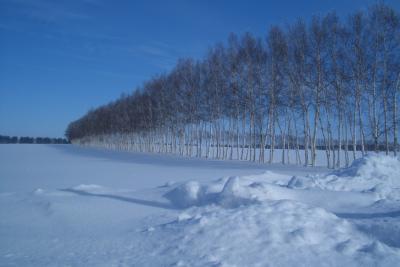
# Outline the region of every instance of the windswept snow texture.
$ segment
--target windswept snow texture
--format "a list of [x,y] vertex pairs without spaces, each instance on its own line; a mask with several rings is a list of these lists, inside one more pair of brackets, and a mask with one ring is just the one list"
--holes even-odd
[[328,173],[326,169],[312,169],[279,165],[260,165],[242,162],[228,162],[178,158],[170,156],[117,152],[62,146],[28,145],[3,145],[0,149],[0,266],[397,266],[400,261],[400,162],[397,158],[373,154],[354,162],[351,167]]
[[322,177],[317,176],[301,177],[294,177],[289,183],[289,187],[294,188],[318,188],[336,191],[346,191],[371,192],[375,194],[376,199],[400,201],[400,168],[399,159],[394,157],[374,154],[370,154],[363,158],[355,160],[349,168],[340,169]]

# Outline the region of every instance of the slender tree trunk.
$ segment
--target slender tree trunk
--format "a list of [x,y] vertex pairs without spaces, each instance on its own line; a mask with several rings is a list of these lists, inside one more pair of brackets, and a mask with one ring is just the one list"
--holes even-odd
[[398,147],[398,143],[397,116],[397,98],[398,98],[397,94],[400,89],[400,72],[397,77],[397,79],[396,88],[394,89],[393,104],[393,148],[394,156],[397,156]]

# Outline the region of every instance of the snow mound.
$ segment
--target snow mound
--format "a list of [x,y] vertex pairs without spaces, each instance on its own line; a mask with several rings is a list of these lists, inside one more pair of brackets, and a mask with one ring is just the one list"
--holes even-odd
[[285,198],[285,193],[287,189],[277,185],[256,181],[258,176],[252,177],[242,177],[232,176],[234,177],[222,178],[215,182],[207,184],[199,184],[198,182],[192,181],[181,184],[169,191],[164,195],[175,207],[182,208],[186,208],[194,206],[217,205],[227,208],[234,208],[242,206],[261,202],[267,199],[280,199]]
[[[363,266],[395,266],[400,260],[400,250],[389,247],[361,233],[350,223],[320,208],[314,208],[298,202],[289,200],[267,201],[259,204],[245,205],[231,209],[223,209],[216,205],[188,209],[173,222],[154,227],[153,232],[145,231],[143,240],[147,240],[154,249],[152,256],[160,260],[164,265],[173,266]],[[227,192],[236,192],[238,179],[232,178],[226,183]],[[168,242],[158,242],[161,240],[168,240]]]
[[193,181],[181,184],[168,192],[164,195],[173,205],[179,208],[186,208],[194,206],[202,206],[214,204],[228,208],[233,208],[258,202],[264,198],[265,194],[263,185],[243,177],[232,176],[228,178],[223,178],[213,183],[202,185],[197,182]]
[[103,187],[99,185],[93,184],[81,184],[79,185],[74,187],[71,189],[78,190],[83,190],[87,191],[98,190],[103,189]]
[[103,186],[94,184],[81,184],[68,189],[66,190],[69,191],[74,191],[90,193],[97,194],[108,193],[109,191],[109,189]]
[[344,168],[334,172],[335,175],[341,177],[362,177],[365,179],[375,179],[386,180],[399,179],[400,171],[400,162],[399,158],[391,156],[372,153],[362,158],[354,160],[352,164],[349,168]]
[[289,182],[288,181],[287,187],[293,189],[304,189],[319,188],[324,187],[319,184],[318,177],[308,175],[310,176],[301,177],[303,176],[293,176]]
[[294,189],[306,189],[317,188],[335,191],[350,191],[374,193],[377,200],[385,199],[396,200],[400,200],[400,158],[378,154],[370,154],[362,158],[355,160],[350,167],[341,169],[321,177],[319,175],[302,177],[294,176],[289,182],[287,186]]
[[201,185],[198,182],[194,181],[189,181],[175,188],[164,195],[167,199],[168,199],[176,206],[182,208],[188,207],[200,204],[201,192],[203,189]]

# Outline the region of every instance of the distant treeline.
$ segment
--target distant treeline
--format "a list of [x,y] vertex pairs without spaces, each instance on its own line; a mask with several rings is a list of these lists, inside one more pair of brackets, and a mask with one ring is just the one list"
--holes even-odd
[[69,142],[67,139],[63,138],[59,138],[39,137],[35,137],[37,138],[31,137],[26,137],[8,136],[0,135],[0,144],[68,144]]
[[248,33],[239,36],[232,33],[226,42],[212,46],[202,60],[181,59],[171,71],[151,78],[131,94],[90,111],[86,115],[70,124],[66,131],[66,137],[74,143],[145,152],[172,153],[184,156],[246,160],[273,163],[276,148],[283,148],[281,163],[289,162],[289,150],[295,151],[297,164],[315,165],[318,150],[324,150],[328,167],[333,168],[348,164],[360,154],[364,155],[370,150],[396,154],[399,148],[400,44],[400,17],[398,11],[380,2],[363,11],[356,12],[343,19],[333,12],[323,15],[316,15],[308,23],[301,19],[291,25],[271,27],[266,35],[260,38]]

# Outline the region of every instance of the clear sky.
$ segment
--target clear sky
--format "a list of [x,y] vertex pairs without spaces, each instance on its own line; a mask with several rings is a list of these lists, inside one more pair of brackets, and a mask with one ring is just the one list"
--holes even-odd
[[[258,36],[264,36],[270,26],[274,24],[285,25],[300,17],[308,19],[314,14],[324,14],[335,9],[340,16],[344,16],[356,10],[364,9],[375,0],[266,0],[262,1],[216,0],[185,0],[131,0],[67,0],[63,1],[49,0],[0,0],[0,134],[17,135],[61,137],[68,123],[82,116],[90,109],[116,99],[123,93],[129,93],[151,76],[171,69],[179,57],[202,58],[208,47],[219,41],[225,41],[230,32],[241,33],[249,31]],[[386,2],[396,9],[400,8],[400,0],[387,0]]]

